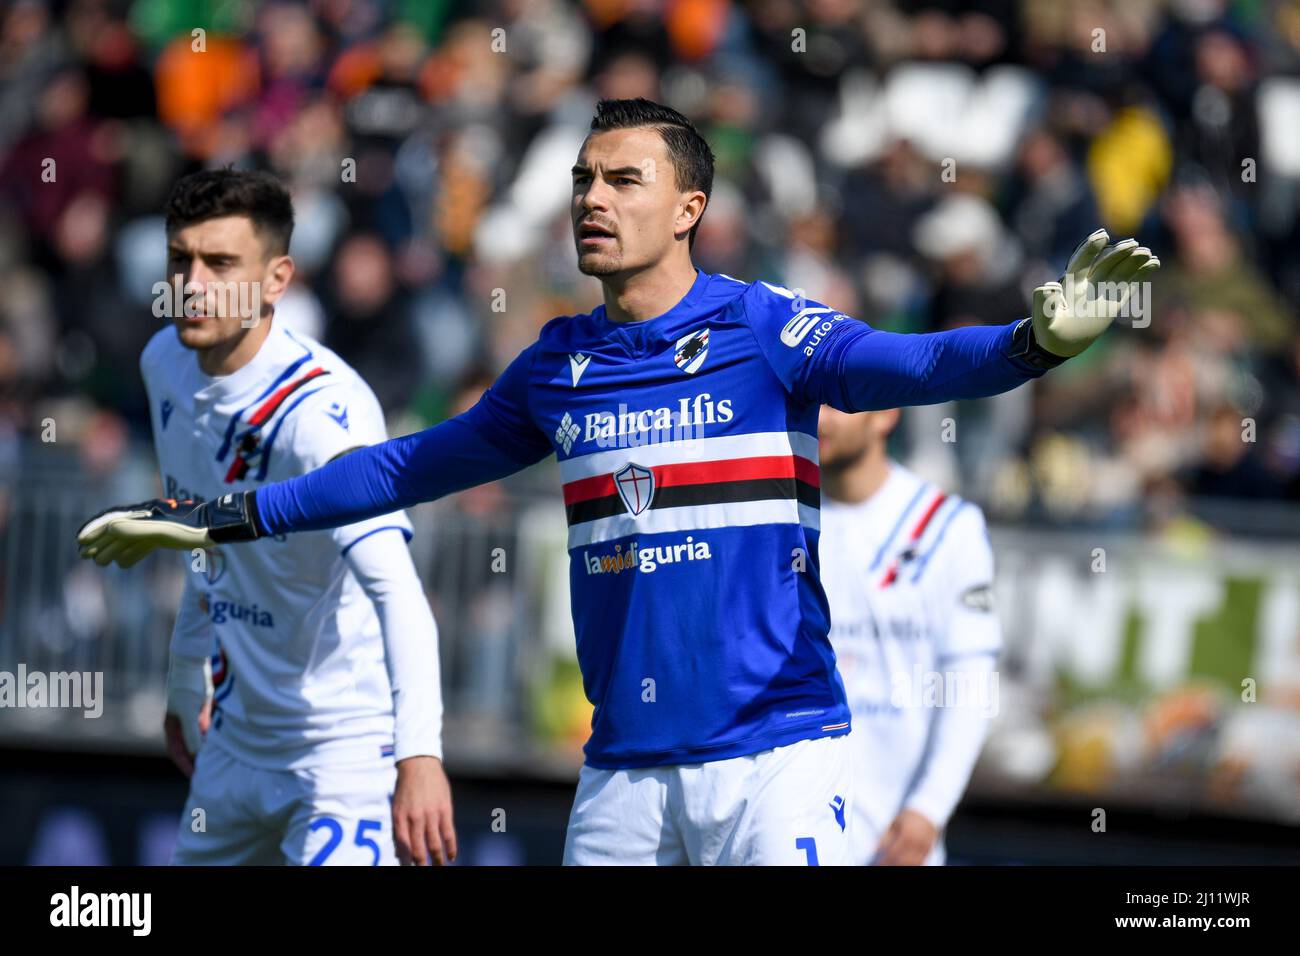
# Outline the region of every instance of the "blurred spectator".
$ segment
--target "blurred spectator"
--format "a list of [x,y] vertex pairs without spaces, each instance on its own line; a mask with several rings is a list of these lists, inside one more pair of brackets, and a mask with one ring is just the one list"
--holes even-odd
[[1162,295],[1204,309],[1221,310],[1235,314],[1245,323],[1247,336],[1254,346],[1267,352],[1274,352],[1289,343],[1295,324],[1286,314],[1274,291],[1252,263],[1243,257],[1240,240],[1231,231],[1224,215],[1222,202],[1209,186],[1179,186],[1171,192],[1164,202],[1165,216],[1174,242],[1173,255],[1167,258],[1159,281]]
[[1281,485],[1265,466],[1254,442],[1244,439],[1243,431],[1248,427],[1240,410],[1224,403],[1208,414],[1201,459],[1191,470],[1185,481],[1186,490],[1193,495],[1242,499],[1273,499],[1281,496]]

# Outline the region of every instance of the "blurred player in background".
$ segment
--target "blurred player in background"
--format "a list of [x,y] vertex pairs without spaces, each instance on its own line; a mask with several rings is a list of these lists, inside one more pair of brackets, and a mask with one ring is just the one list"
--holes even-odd
[[[267,538],[251,547],[194,553],[172,639],[166,724],[169,752],[192,781],[173,862],[179,864],[375,864],[441,862],[456,856],[450,790],[441,765],[441,702],[436,627],[406,545],[412,530],[406,515],[396,512],[326,532]],[[167,208],[168,275],[195,295],[149,343],[139,361],[151,406],[154,439],[167,497],[198,500],[307,472],[353,449],[387,439],[382,412],[368,385],[332,351],[292,333],[274,318],[274,306],[294,276],[288,247],[294,216],[289,193],[269,174],[219,170],[189,175],[176,185]],[[260,309],[252,322],[221,291],[259,294]]]
[[892,865],[942,864],[945,855],[941,834],[966,787],[996,707],[996,661],[1002,638],[992,601],[993,561],[983,515],[977,505],[942,491],[886,456],[886,438],[900,419],[898,408],[852,415],[824,405],[818,422],[822,489],[821,569],[831,613],[830,636],[853,716],[851,742],[856,763],[852,838],[858,862]]
[[[605,301],[592,312],[550,320],[472,409],[429,429],[356,452],[300,478],[233,491],[202,505],[163,500],[108,510],[79,530],[82,555],[103,563],[134,560],[153,547],[192,548],[345,525],[504,477],[555,454],[559,458],[569,532],[570,585],[579,664],[595,715],[565,843],[567,863],[851,863],[845,807],[852,805],[849,711],[829,640],[826,598],[818,578],[817,419],[821,403],[853,411],[985,396],[1010,390],[1083,350],[1106,329],[1126,300],[1130,283],[1158,267],[1158,260],[1131,238],[1112,245],[1104,230],[1087,237],[1069,265],[1081,282],[1039,287],[1032,316],[996,326],[910,336],[881,332],[789,289],[698,270],[689,251],[714,181],[714,154],[690,121],[676,111],[641,98],[601,101],[572,171],[571,218],[580,272],[600,278]],[[1103,298],[1076,298],[1104,278],[1115,284]]]

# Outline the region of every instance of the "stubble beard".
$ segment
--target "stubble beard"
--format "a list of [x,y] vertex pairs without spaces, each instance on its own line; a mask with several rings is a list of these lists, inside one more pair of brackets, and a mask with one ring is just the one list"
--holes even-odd
[[198,327],[185,328],[176,324],[178,338],[184,347],[200,353],[222,348],[233,348],[241,337],[241,327],[238,319],[234,319],[233,329],[219,324],[223,320],[211,320]]
[[870,441],[864,441],[861,445],[847,448],[832,453],[830,457],[819,455],[819,466],[821,470],[833,474],[841,474],[861,462],[869,453],[871,449]]
[[621,256],[602,254],[591,254],[579,255],[578,269],[582,274],[595,277],[607,276],[616,274],[622,270],[622,261]]

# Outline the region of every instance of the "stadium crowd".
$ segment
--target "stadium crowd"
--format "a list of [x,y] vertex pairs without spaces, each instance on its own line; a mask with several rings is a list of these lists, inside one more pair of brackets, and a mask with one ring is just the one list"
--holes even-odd
[[987,402],[909,412],[899,446],[912,465],[984,502],[993,517],[1150,528],[1184,511],[1184,499],[1300,500],[1300,222],[1300,8],[1292,2],[979,0],[593,0],[221,2],[75,0],[66,4],[15,0],[0,15],[0,470],[21,470],[48,418],[58,422],[59,443],[92,472],[111,472],[150,427],[136,361],[158,324],[152,288],[165,272],[160,208],[175,177],[206,165],[272,169],[292,186],[297,211],[295,288],[276,317],[326,342],[373,384],[397,434],[433,423],[466,404],[554,315],[587,311],[599,302],[599,284],[577,273],[568,217],[568,172],[598,98],[644,96],[672,104],[696,120],[717,154],[717,178],[694,252],[701,269],[782,283],[888,331],[922,331],[1011,320],[1028,313],[1027,290],[1059,273],[1074,244],[1100,224],[1115,236],[1140,235],[1164,260],[1145,314],[1033,386]]

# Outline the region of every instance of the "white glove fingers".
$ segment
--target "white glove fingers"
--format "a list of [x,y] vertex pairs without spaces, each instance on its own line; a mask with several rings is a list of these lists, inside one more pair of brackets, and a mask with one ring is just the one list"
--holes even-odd
[[153,551],[150,543],[130,542],[118,558],[118,565],[123,568],[129,568],[137,563]]
[[1089,281],[1095,284],[1103,282],[1113,281],[1112,276],[1116,268],[1130,257],[1134,250],[1138,249],[1138,242],[1134,239],[1126,239],[1113,245],[1100,256],[1094,264],[1088,277]]
[[1061,284],[1056,282],[1050,282],[1036,288],[1033,295],[1033,308],[1035,313],[1050,318],[1057,315],[1063,303],[1063,292]]
[[1065,275],[1075,275],[1075,282],[1081,282],[1086,276],[1089,270],[1109,241],[1109,237],[1106,229],[1099,229],[1084,239],[1071,255],[1065,270]]
[[115,560],[126,549],[128,542],[122,539],[112,539],[98,549],[94,556],[95,562],[101,566],[107,566]]
[[1138,247],[1125,259],[1117,264],[1110,273],[1106,281],[1118,283],[1125,283],[1132,282],[1139,271],[1151,258],[1151,251],[1144,247]]
[[89,543],[103,536],[112,523],[123,518],[147,518],[149,513],[142,510],[118,509],[105,512],[89,521],[79,529],[77,537],[80,543]]
[[1161,264],[1158,257],[1152,256],[1147,262],[1143,264],[1134,277],[1135,281],[1145,281],[1155,272],[1159,269]]

